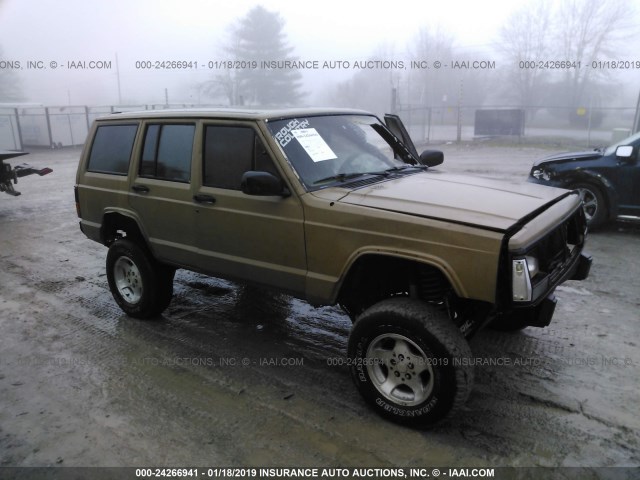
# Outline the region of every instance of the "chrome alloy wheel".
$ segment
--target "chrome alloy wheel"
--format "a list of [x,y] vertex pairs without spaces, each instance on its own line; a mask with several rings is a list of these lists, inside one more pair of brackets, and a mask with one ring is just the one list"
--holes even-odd
[[378,391],[390,401],[405,406],[412,406],[421,404],[430,396],[434,386],[434,373],[430,359],[416,343],[403,335],[388,333],[376,337],[369,345],[366,356],[367,368],[370,379]]
[[578,191],[581,199],[583,203],[583,208],[587,222],[591,222],[593,218],[597,215],[599,206],[598,203],[598,199],[593,191],[589,189],[585,188],[579,188]]
[[132,260],[125,256],[121,256],[116,261],[113,267],[113,271],[115,283],[118,292],[125,301],[131,304],[136,304],[142,298],[143,286],[140,272],[138,268]]

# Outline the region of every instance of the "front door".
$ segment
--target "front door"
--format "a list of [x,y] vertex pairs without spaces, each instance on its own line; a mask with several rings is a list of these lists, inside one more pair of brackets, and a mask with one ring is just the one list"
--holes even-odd
[[241,176],[247,171],[266,171],[283,179],[253,123],[205,123],[203,130],[203,156],[201,178],[195,197],[200,202],[196,215],[197,244],[201,252],[203,266],[208,270],[215,271],[228,278],[274,286],[294,294],[303,294],[305,287],[306,264],[303,211],[300,201],[296,196],[249,196],[241,192]]
[[633,153],[631,158],[617,158],[618,166],[618,181],[617,192],[619,196],[619,215],[625,215],[640,216],[640,139],[630,145],[633,146]]

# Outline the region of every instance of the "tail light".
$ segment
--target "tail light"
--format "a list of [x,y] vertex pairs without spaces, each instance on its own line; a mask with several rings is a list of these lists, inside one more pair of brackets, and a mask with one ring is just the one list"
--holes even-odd
[[74,186],[74,194],[75,198],[76,212],[78,217],[81,218],[81,214],[80,207],[78,189],[78,185]]

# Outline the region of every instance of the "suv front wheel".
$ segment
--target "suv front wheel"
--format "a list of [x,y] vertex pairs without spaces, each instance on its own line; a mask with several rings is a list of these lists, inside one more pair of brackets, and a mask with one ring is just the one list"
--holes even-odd
[[593,230],[601,226],[605,223],[607,216],[605,199],[600,189],[597,187],[589,183],[579,183],[571,186],[571,188],[579,191],[580,197],[583,203],[583,209],[590,229]]
[[397,422],[424,427],[430,427],[447,417],[464,404],[473,384],[473,367],[470,361],[471,353],[467,342],[443,310],[423,302],[407,298],[395,298],[382,301],[368,309],[356,320],[349,339],[348,352],[354,382],[361,394],[380,414]]
[[106,263],[107,276],[110,289],[114,298],[123,311],[133,318],[147,318],[160,315],[170,303],[173,293],[173,281],[175,269],[160,264],[148,254],[146,250],[126,238],[115,240],[109,248]]

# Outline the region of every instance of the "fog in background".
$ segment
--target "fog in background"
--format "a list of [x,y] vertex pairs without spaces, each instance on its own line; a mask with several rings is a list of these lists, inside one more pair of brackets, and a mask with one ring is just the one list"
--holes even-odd
[[[640,87],[640,68],[602,68],[586,70],[519,69],[518,58],[536,61],[572,61],[571,52],[581,48],[578,43],[605,33],[604,45],[598,46],[598,61],[625,60],[640,62],[640,6],[637,1],[613,0],[591,3],[594,11],[571,16],[571,12],[587,1],[532,2],[501,0],[478,2],[449,1],[445,2],[404,1],[398,3],[363,1],[292,2],[285,0],[255,0],[221,1],[191,0],[84,1],[78,0],[0,0],[0,79],[0,103],[30,103],[46,105],[191,104],[226,105],[233,103],[256,104],[255,98],[243,93],[239,71],[228,71],[214,63],[234,58],[231,49],[239,22],[258,4],[282,20],[282,34],[291,58],[306,61],[349,61],[350,68],[324,68],[300,71],[300,96],[292,104],[349,106],[383,111],[394,103],[432,106],[469,105],[538,105],[635,107]],[[172,70],[135,68],[138,61],[197,61],[198,69]],[[354,62],[372,59],[403,63],[404,68],[353,68]],[[111,68],[102,69],[76,68],[91,61],[104,62]],[[490,68],[464,68],[465,63],[481,62]],[[422,61],[425,68],[410,68],[411,59]],[[432,63],[437,59],[448,66],[435,70]],[[453,70],[454,61],[463,67]]]

